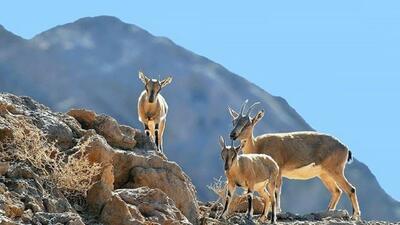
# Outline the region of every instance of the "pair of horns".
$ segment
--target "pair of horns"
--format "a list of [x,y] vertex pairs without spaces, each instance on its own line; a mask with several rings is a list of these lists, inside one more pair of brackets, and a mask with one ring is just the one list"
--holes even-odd
[[[219,140],[220,144],[222,148],[226,146],[224,138],[221,136],[220,135]],[[231,147],[235,148],[234,144],[234,140],[232,138],[231,140]]]
[[244,113],[245,108],[248,102],[248,99],[246,99],[244,103],[242,105],[240,111],[240,115],[244,116],[248,116],[251,112],[254,107],[259,104],[260,104],[260,102],[256,102],[250,106],[245,114]]

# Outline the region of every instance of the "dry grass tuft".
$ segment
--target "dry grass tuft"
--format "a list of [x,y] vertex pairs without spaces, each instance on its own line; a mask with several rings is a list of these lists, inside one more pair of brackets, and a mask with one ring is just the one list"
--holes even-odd
[[0,149],[0,156],[11,159],[26,162],[36,169],[39,174],[47,180],[51,182],[65,194],[68,196],[75,195],[86,195],[87,190],[91,187],[94,181],[94,177],[100,174],[102,168],[100,164],[90,162],[83,151],[88,143],[84,142],[78,147],[78,151],[71,155],[68,155],[59,151],[54,142],[49,142],[41,130],[27,121],[23,118],[10,115],[4,115],[9,122],[13,132],[13,138],[5,141]]
[[208,188],[216,194],[217,194],[218,197],[223,198],[225,194],[226,186],[226,181],[221,177],[217,178],[219,179],[215,178],[214,179],[214,183],[207,185],[207,189]]

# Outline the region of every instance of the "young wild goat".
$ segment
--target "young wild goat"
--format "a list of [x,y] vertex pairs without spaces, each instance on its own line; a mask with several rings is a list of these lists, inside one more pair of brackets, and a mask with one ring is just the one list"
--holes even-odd
[[240,139],[245,154],[250,153],[261,153],[270,155],[276,161],[279,166],[280,170],[277,183],[277,204],[278,212],[280,209],[280,196],[282,181],[282,176],[292,179],[306,180],[315,177],[319,177],[328,190],[331,192],[332,196],[328,206],[328,210],[334,210],[339,200],[343,189],[347,193],[351,201],[353,209],[353,219],[359,220],[361,216],[355,188],[349,183],[344,174],[345,164],[352,159],[351,153],[345,145],[332,136],[315,132],[294,132],[288,133],[266,134],[254,138],[253,133],[254,126],[259,122],[264,115],[264,110],[259,111],[253,119],[250,115],[252,108],[259,103],[252,104],[245,114],[244,110],[247,100],[242,105],[240,113],[236,112],[229,107],[229,111],[233,119],[233,128],[230,134],[232,140]]
[[233,146],[226,146],[223,137],[220,137],[220,145],[222,150],[221,155],[224,162],[224,170],[228,181],[227,185],[226,198],[224,209],[221,215],[224,219],[228,211],[230,203],[237,185],[238,186],[243,188],[247,191],[248,199],[248,207],[247,214],[249,219],[251,219],[253,215],[253,192],[257,191],[264,200],[264,206],[262,215],[259,220],[263,221],[266,220],[269,209],[270,201],[272,206],[272,213],[271,222],[276,223],[276,182],[279,172],[279,168],[277,164],[270,156],[263,154],[245,154],[237,155],[242,146],[235,147]]
[[160,93],[161,89],[171,83],[173,77],[168,77],[165,79],[160,81],[155,79],[151,79],[146,76],[141,72],[139,72],[139,76],[140,80],[144,83],[145,89],[140,95],[138,101],[138,113],[139,121],[143,124],[144,128],[146,134],[153,137],[158,150],[162,152],[163,150],[163,135],[166,124],[166,118],[168,111],[168,107],[167,103],[163,97]]

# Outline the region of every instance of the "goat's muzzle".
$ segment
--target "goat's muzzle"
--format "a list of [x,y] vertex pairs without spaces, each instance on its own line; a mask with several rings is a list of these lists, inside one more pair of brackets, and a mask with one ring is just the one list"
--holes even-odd
[[230,138],[233,140],[236,140],[237,138],[237,134],[235,132],[231,132],[230,134]]
[[152,93],[150,93],[148,100],[150,103],[153,103],[155,99],[155,95],[152,91]]

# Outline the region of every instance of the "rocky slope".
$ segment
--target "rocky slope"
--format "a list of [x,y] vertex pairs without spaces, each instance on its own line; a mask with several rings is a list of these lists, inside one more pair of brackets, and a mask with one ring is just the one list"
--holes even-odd
[[[155,146],[142,132],[128,126],[120,125],[111,116],[99,115],[92,111],[81,109],[70,110],[67,114],[57,113],[27,97],[18,97],[11,94],[1,93],[0,101],[0,225],[15,225],[24,224],[47,225],[63,224],[67,225],[96,224],[115,225],[151,224],[255,224],[254,221],[247,220],[242,212],[246,209],[244,202],[238,201],[227,220],[215,219],[222,209],[222,204],[214,202],[202,203],[197,201],[196,191],[189,178],[176,163],[169,161],[166,156],[155,151]],[[84,195],[74,195],[49,179],[47,173],[43,173],[34,160],[13,159],[11,156],[22,150],[8,144],[30,139],[31,132],[36,129],[42,133],[46,143],[54,143],[55,147],[48,158],[56,157],[60,154],[70,157],[79,157],[76,153],[83,154],[88,162],[100,165],[98,174],[90,178],[92,184]],[[301,215],[284,213],[278,214],[279,224],[354,224],[346,211],[335,211]],[[27,154],[32,157],[37,148],[37,142],[31,142]],[[261,209],[260,199],[255,198],[255,213],[260,213]],[[371,222],[363,221],[356,224],[389,224],[384,222]],[[21,128],[25,137],[16,135]],[[44,168],[50,174],[55,171],[50,168]]]
[[[95,224],[99,223],[112,225],[121,224],[142,224],[146,222],[151,222],[163,224],[184,224],[197,223],[199,213],[195,189],[189,178],[176,163],[170,161],[163,155],[156,152],[154,144],[144,135],[139,131],[127,126],[120,125],[111,117],[84,110],[73,110],[66,114],[52,112],[46,107],[34,101],[28,97],[19,97],[9,94],[0,94],[0,140],[2,144],[0,163],[0,224]],[[71,155],[83,146],[83,152],[91,163],[101,163],[101,173],[93,178],[94,185],[87,191],[87,197],[81,195],[78,200],[67,196],[57,186],[52,186],[37,169],[34,161],[27,161],[10,159],[11,151],[19,151],[19,149],[9,149],[8,143],[12,143],[16,132],[21,126],[25,129],[33,126],[38,128],[42,131],[49,142],[57,140],[56,151]],[[81,146],[82,141],[87,144]]]
[[[200,199],[204,201],[215,199],[215,195],[207,189],[205,184],[210,184],[216,178],[223,175],[217,142],[217,137],[222,134],[227,134],[230,127],[230,118],[226,108],[228,104],[237,109],[241,102],[247,98],[251,101],[261,101],[261,107],[266,109],[266,115],[256,129],[256,133],[303,130],[312,129],[283,98],[273,96],[251,83],[227,70],[222,66],[178,46],[167,38],[154,36],[139,27],[125,23],[113,17],[102,16],[81,19],[72,23],[56,27],[40,34],[30,40],[25,40],[1,28],[0,33],[0,90],[33,97],[56,111],[66,112],[73,108],[88,108],[97,112],[110,115],[122,123],[135,127],[141,127],[137,119],[136,100],[143,87],[137,77],[137,71],[141,69],[154,76],[170,74],[174,76],[172,84],[162,91],[170,107],[165,137],[165,150],[169,158],[179,163],[191,178],[197,188]],[[346,172],[350,180],[358,189],[359,199],[364,218],[400,221],[400,204],[385,193],[367,166],[356,160],[348,166]],[[282,197],[283,209],[294,212],[307,213],[325,209],[329,200],[329,194],[319,180],[303,181],[293,181],[285,180]],[[339,208],[351,209],[347,198],[343,196]]]

